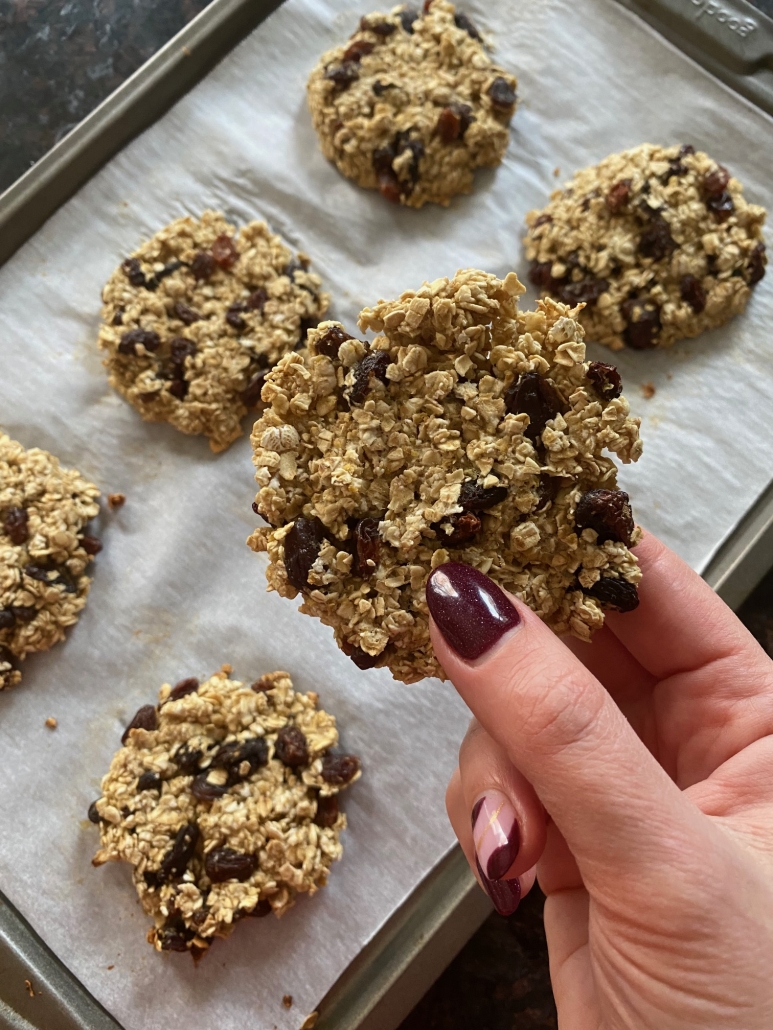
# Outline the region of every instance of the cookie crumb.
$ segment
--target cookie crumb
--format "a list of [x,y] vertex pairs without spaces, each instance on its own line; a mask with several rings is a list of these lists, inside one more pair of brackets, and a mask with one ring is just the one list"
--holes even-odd
[[58,722],[56,718],[52,717],[48,717],[45,721],[45,726],[50,729],[54,730],[58,727]]
[[300,1030],[311,1030],[315,1027],[319,1017],[319,1011],[314,1011],[307,1017],[301,1025]]
[[291,1008],[293,1003],[293,997],[289,994],[285,994],[282,999],[282,1003],[285,1008]]
[[561,175],[561,170],[558,166],[553,169],[553,176],[557,178]]
[[108,504],[111,510],[115,510],[123,506],[126,501],[126,496],[122,493],[113,493],[108,495],[107,500],[108,500]]
[[649,400],[654,396],[656,392],[656,388],[652,382],[644,382],[641,387],[641,392],[644,398]]
[[221,667],[221,671],[227,678],[233,671],[233,666],[225,662]]
[[106,967],[109,972],[115,968],[114,964],[111,964]]
[[35,997],[35,992],[31,980],[25,979],[24,983],[27,991],[30,997]]

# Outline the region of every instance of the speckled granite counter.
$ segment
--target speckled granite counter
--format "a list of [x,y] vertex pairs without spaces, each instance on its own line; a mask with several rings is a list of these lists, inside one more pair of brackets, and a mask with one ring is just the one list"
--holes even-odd
[[[0,191],[4,190],[206,5],[208,0],[0,0]],[[557,1024],[549,980],[542,917],[543,898],[536,888],[510,920],[493,914],[403,1024],[401,1030],[554,1030]],[[773,656],[773,578],[771,574],[744,606],[741,617]],[[752,0],[758,8],[773,16],[773,0]]]

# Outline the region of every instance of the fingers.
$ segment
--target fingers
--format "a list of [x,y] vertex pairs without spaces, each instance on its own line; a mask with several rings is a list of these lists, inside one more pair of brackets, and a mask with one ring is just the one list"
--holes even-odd
[[610,612],[606,623],[631,655],[659,680],[681,671],[693,670],[732,655],[752,654],[758,659],[762,650],[732,612],[699,575],[651,534],[647,533],[634,550],[644,573],[638,589],[640,602],[633,617]]
[[427,585],[427,599],[432,617],[432,639],[437,657],[482,726],[533,787],[574,853],[585,879],[639,872],[643,862],[669,862],[675,846],[686,846],[699,815],[649,753],[603,686],[526,606],[508,598],[492,581],[470,566],[449,563],[434,570]]

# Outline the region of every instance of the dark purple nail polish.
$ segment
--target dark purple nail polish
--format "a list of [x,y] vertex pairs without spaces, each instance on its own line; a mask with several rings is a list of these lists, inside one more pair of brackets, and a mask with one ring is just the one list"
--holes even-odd
[[492,648],[503,634],[517,626],[521,620],[517,611],[500,588],[489,578],[472,566],[455,562],[448,562],[435,569],[427,581],[426,596],[431,615],[450,647],[464,660],[475,660]]
[[474,831],[477,818],[484,803],[486,797],[481,797],[474,805],[472,810],[471,817],[471,824]]
[[476,857],[477,870],[484,888],[491,899],[498,913],[503,916],[510,916],[517,910],[521,897],[521,889],[520,880],[516,878],[509,880],[490,880],[483,871],[479,862]]
[[473,841],[477,857],[489,880],[499,880],[503,878],[517,858],[520,848],[520,830],[515,809],[504,794],[497,790],[490,790],[473,805]]

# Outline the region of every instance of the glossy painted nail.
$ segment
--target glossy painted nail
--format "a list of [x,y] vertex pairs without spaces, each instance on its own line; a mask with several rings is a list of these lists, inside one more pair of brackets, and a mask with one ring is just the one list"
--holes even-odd
[[455,562],[448,562],[435,569],[429,577],[426,590],[427,603],[432,617],[449,646],[462,658],[470,661],[478,659],[495,645],[505,633],[517,626],[521,621],[518,612],[501,589],[490,579],[472,566]]
[[491,880],[485,875],[476,857],[477,870],[482,884],[491,899],[498,913],[503,916],[512,915],[519,906],[521,895],[521,886],[518,877],[510,880]]
[[473,841],[478,862],[489,880],[501,880],[510,868],[517,857],[520,847],[520,831],[515,810],[506,797],[498,791],[490,791],[479,799],[473,807],[472,818]]

